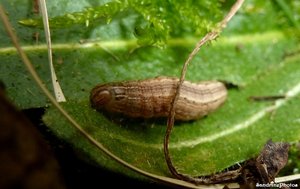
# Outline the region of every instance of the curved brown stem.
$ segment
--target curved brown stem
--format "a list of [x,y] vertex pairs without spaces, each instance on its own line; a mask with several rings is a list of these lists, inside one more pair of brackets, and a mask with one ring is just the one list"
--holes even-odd
[[189,64],[193,58],[198,52],[203,45],[209,41],[213,40],[218,37],[221,32],[226,26],[227,24],[240,8],[244,1],[245,0],[237,0],[229,12],[224,18],[217,26],[215,30],[212,31],[207,34],[198,42],[193,50],[188,57],[183,66],[180,79],[177,86],[176,92],[173,99],[171,104],[171,108],[169,113],[166,132],[164,140],[164,153],[166,162],[170,171],[176,178],[197,184],[203,184],[220,183],[219,178],[227,178],[227,176],[222,174],[221,177],[214,175],[206,177],[192,177],[188,175],[182,174],[178,172],[173,164],[170,156],[169,147],[169,143],[170,135],[174,126],[175,108],[177,100],[180,94],[180,89],[185,77],[186,72]]

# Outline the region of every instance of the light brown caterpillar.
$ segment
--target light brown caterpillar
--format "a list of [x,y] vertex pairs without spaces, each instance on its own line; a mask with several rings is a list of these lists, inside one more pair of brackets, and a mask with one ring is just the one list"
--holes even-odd
[[[171,105],[172,98],[174,97],[179,79],[170,77],[158,77],[149,79],[135,81],[117,82],[98,85],[91,90],[90,99],[92,107],[98,110],[104,110],[111,113],[119,113],[129,117],[137,118],[138,117],[145,118],[162,117],[166,117],[168,116]],[[227,97],[227,90],[224,84],[218,81],[203,81],[199,83],[192,83],[188,81],[184,81],[181,88],[180,95],[176,104],[175,111],[176,112],[175,117],[176,120],[182,120],[186,121],[200,118],[215,110],[223,104]]]

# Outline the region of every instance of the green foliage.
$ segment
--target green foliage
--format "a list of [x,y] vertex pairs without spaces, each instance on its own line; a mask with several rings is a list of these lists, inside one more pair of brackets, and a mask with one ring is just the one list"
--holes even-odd
[[130,1],[130,7],[143,16],[144,19],[141,24],[136,26],[135,31],[136,36],[140,39],[139,43],[143,45],[152,44],[164,45],[170,37],[177,37],[183,33],[192,35],[199,35],[209,31],[217,20],[220,20],[221,10],[221,5],[219,1],[205,1],[207,0],[195,1],[190,0],[184,1],[180,1],[172,0],[168,1],[154,0],[139,1],[139,0]]
[[276,17],[278,25],[281,28],[285,28],[286,32],[290,35],[299,40],[300,38],[300,5],[299,1],[291,1],[277,0],[273,0],[275,1],[271,1],[273,6],[278,12]]
[[296,27],[294,28],[300,29],[300,3],[297,1],[290,1],[278,0],[274,0],[276,1],[272,1],[274,6],[279,10],[279,12],[278,16],[279,20],[278,22],[281,26],[290,27]]
[[[127,5],[126,1],[122,2],[117,1],[115,2],[109,2],[102,6],[86,8],[84,11],[80,12],[69,13],[65,15],[49,19],[49,22],[52,29],[57,28],[66,28],[72,26],[76,24],[84,24],[88,27],[91,22],[95,22],[100,19],[105,19],[107,23],[109,23],[113,16],[117,13],[123,11],[123,9],[127,7]],[[42,28],[43,26],[42,19],[27,19],[25,20],[20,20],[19,23],[26,26],[34,27],[38,27]]]
[[[87,8],[81,12],[68,13],[62,16],[58,16],[50,19],[49,21],[51,29],[58,28],[67,28],[79,24],[85,24],[87,27],[91,24],[95,25],[100,24],[99,19],[104,19],[108,24],[114,16],[118,13],[125,11],[133,10],[138,17],[134,30],[134,33],[137,38],[140,45],[151,45],[164,46],[169,38],[179,36],[183,33],[194,35],[202,34],[209,31],[215,22],[219,20],[222,12],[221,9],[221,4],[219,0],[209,1],[204,0],[198,1],[189,0],[185,1],[169,0],[171,1],[151,0],[124,0],[118,1],[110,2],[100,6]],[[37,27],[42,27],[42,19],[25,19],[18,22],[26,26]]]

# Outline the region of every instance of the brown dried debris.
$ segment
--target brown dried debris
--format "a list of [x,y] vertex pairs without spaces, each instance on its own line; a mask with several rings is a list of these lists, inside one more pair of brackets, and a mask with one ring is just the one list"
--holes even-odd
[[255,188],[257,183],[262,184],[267,184],[273,182],[275,178],[279,172],[286,164],[288,160],[288,153],[290,145],[288,143],[280,142],[273,143],[270,139],[265,145],[259,156],[257,158],[251,159],[242,167],[240,179],[241,188]]

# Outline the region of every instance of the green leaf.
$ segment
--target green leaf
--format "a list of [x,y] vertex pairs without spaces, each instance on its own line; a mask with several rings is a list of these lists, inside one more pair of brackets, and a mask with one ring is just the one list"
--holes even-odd
[[[299,140],[300,134],[299,110],[300,84],[299,45],[293,36],[277,27],[279,25],[274,18],[277,10],[264,1],[257,1],[254,10],[252,1],[245,4],[242,12],[235,17],[218,40],[202,48],[188,69],[187,79],[193,81],[219,79],[238,85],[239,89],[230,89],[227,102],[219,110],[203,119],[191,122],[176,123],[171,136],[170,150],[175,165],[181,172],[193,175],[210,174],[255,156],[267,140],[292,142]],[[107,117],[91,108],[89,102],[89,92],[96,84],[108,82],[147,78],[164,75],[178,77],[183,63],[192,49],[201,37],[192,35],[179,25],[178,33],[168,38],[165,49],[144,46],[139,48],[131,33],[138,19],[134,13],[122,18],[118,17],[108,25],[88,28],[76,27],[52,30],[54,61],[58,78],[67,99],[63,106],[89,133],[115,154],[142,169],[160,175],[170,176],[164,159],[162,146],[166,125],[166,120],[149,120],[140,122],[132,120],[120,121]],[[44,107],[48,105],[47,101],[35,86],[1,28],[0,58],[1,56],[0,77],[6,84],[8,94],[20,108]],[[50,129],[60,137],[70,143],[89,160],[108,169],[138,177],[104,155],[77,132],[60,114],[51,105],[43,119]],[[31,6],[24,3],[19,5],[24,8],[14,8],[19,0],[14,0],[4,4],[25,49],[38,72],[48,87],[51,88],[47,58],[47,53],[42,35],[38,44],[30,37],[33,33],[40,30],[19,27],[17,21],[25,17]],[[287,94],[287,98],[274,102],[259,102],[249,101],[249,96],[269,96]],[[62,10],[55,8],[57,3],[68,4],[68,0],[48,2],[53,15],[61,15]],[[73,7],[73,12],[82,10],[88,3],[84,0],[81,7]]]
[[[228,101],[220,110],[199,121],[176,124],[171,137],[171,151],[176,167],[183,172],[194,175],[209,174],[218,171],[256,155],[260,150],[265,141],[271,138],[275,141],[297,141],[300,135],[299,110],[300,76],[298,63],[300,56],[281,60],[280,56],[275,55],[280,49],[273,48],[272,53],[277,60],[270,63],[267,57],[246,66],[247,62],[231,61],[237,65],[233,69],[225,63],[217,64],[217,69],[212,70],[208,73],[197,71],[201,69],[189,69],[188,76],[192,75],[194,80],[209,78],[230,80],[233,75],[243,77],[244,88],[237,90],[230,90]],[[136,63],[129,60],[121,63],[114,62],[105,65],[108,72],[103,71],[103,64],[97,63],[87,65],[83,63],[79,67],[89,66],[102,73],[98,78],[92,73],[88,74],[97,81],[86,81],[80,77],[83,86],[90,82],[90,87],[85,88],[83,96],[69,101],[63,105],[91,135],[97,139],[113,152],[127,161],[145,170],[164,176],[167,171],[162,151],[162,141],[165,131],[165,122],[155,121],[114,123],[110,117],[106,117],[90,108],[89,99],[89,89],[96,84],[108,81],[124,80],[136,78],[140,73],[145,78],[156,75],[151,70],[157,68],[162,68],[160,75],[165,72],[172,73],[176,71],[174,62],[159,58],[164,63]],[[103,164],[103,158],[97,150],[87,143],[62,119],[58,119],[59,113],[51,107],[45,117],[45,122],[60,136],[64,138],[86,153],[99,164],[110,167],[107,160]],[[217,44],[205,50],[206,56],[211,57],[220,47],[225,55],[223,59],[231,55],[235,45],[229,45],[224,41],[227,51],[223,47],[221,39]],[[271,102],[255,102],[247,100],[251,96],[279,95],[289,94],[289,97],[275,103]],[[252,45],[246,44],[243,48],[245,54],[239,61],[246,60],[245,55],[249,56],[248,49],[252,49]],[[200,63],[191,67],[203,66],[208,67],[213,63]],[[288,39],[284,38],[276,43],[278,47],[282,43],[286,44]],[[83,70],[77,69],[78,75],[89,75]],[[67,90],[77,93],[71,86],[75,84],[69,83]],[[142,57],[146,50],[134,55]],[[257,75],[250,77],[247,72],[257,73]],[[150,51],[146,54],[161,54]],[[233,51],[238,55],[242,52]],[[133,69],[140,71],[133,73]],[[153,69],[150,65],[156,64]],[[77,70],[73,67],[67,69]],[[240,80],[235,80],[238,85]],[[214,62],[214,58],[208,62]],[[118,73],[117,78],[114,73]],[[174,51],[178,52],[175,47]]]

